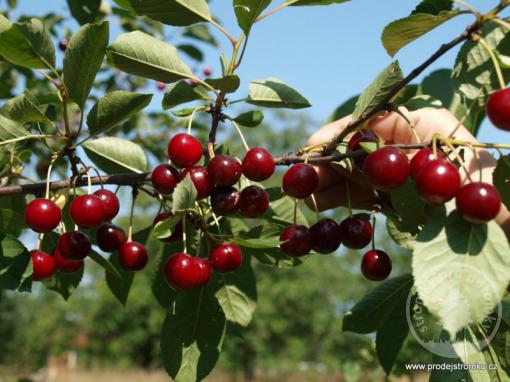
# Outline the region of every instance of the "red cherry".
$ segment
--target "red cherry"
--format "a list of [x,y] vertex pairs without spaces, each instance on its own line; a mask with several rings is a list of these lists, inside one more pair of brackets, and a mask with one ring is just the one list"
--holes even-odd
[[174,136],[168,143],[168,155],[173,164],[179,167],[188,167],[194,165],[202,158],[203,150],[201,143],[194,137],[188,134],[181,133]]
[[165,274],[168,284],[173,288],[177,290],[188,290],[197,287],[203,280],[203,273],[202,268],[199,264],[193,257],[186,253],[178,253],[171,256],[165,264]]
[[319,181],[318,175],[313,167],[307,164],[299,163],[289,168],[283,177],[282,184],[284,192],[288,195],[299,199],[303,199],[309,196],[314,192],[318,185]]
[[59,44],[59,48],[62,52],[66,51],[68,45],[68,41],[67,39],[63,39],[61,40],[60,40]]
[[213,72],[212,68],[211,68],[207,66],[203,68],[203,74],[206,76],[211,76]]
[[235,244],[229,243],[223,243],[217,245],[213,247],[209,255],[209,260],[213,269],[218,272],[223,273],[231,272],[237,270],[241,266],[243,258],[242,253],[240,247]]
[[427,164],[436,159],[444,159],[445,157],[443,153],[439,151],[436,153],[437,157],[434,156],[432,149],[428,148],[423,148],[416,153],[413,157],[410,162],[411,174],[410,172],[411,177],[415,180],[421,171]]
[[126,241],[126,237],[125,233],[123,229],[113,224],[109,223],[104,223],[97,229],[96,236],[96,241],[100,249],[105,252],[113,252],[119,249]]
[[406,180],[410,173],[410,166],[409,161],[404,151],[398,148],[389,146],[386,146],[369,154],[365,162],[364,171],[373,187],[382,191],[386,191],[394,189],[406,182]]
[[30,254],[33,268],[32,279],[35,281],[41,281],[52,277],[55,271],[56,267],[56,263],[54,258],[47,253],[39,250],[33,250],[28,254]]
[[92,228],[98,226],[104,219],[104,210],[102,201],[97,195],[82,195],[74,199],[71,204],[69,210],[71,218],[75,224],[82,228]]
[[231,186],[235,184],[240,178],[242,173],[242,168],[241,164],[238,159],[230,156],[224,155],[218,155],[212,158],[207,167],[209,174],[212,178],[215,184],[221,186]]
[[177,169],[170,165],[166,164],[159,164],[152,172],[151,181],[155,189],[162,194],[168,194],[172,193],[178,182],[179,176]]
[[370,250],[364,254],[362,259],[361,268],[362,273],[368,280],[377,281],[381,281],[387,278],[391,272],[392,268],[392,264],[391,260],[387,254],[383,251],[379,250]]
[[31,201],[27,206],[25,210],[25,220],[27,225],[33,230],[39,233],[45,233],[51,231],[57,227],[61,220],[61,209],[52,201],[45,198],[38,198]]
[[104,221],[110,221],[117,216],[120,209],[120,205],[119,200],[116,195],[116,194],[109,190],[105,189],[101,189],[94,192],[94,195],[98,196],[102,203],[103,207]]
[[371,242],[373,229],[369,219],[363,217],[359,217],[353,216],[354,217],[349,217],[342,221],[339,228],[340,232],[341,239],[344,246],[351,249],[360,249],[365,247]]
[[481,182],[475,182],[462,186],[456,194],[456,205],[458,212],[466,221],[477,224],[485,223],[493,219],[498,215],[501,205],[501,199],[499,193],[495,187],[489,184]]
[[495,92],[490,96],[488,100],[486,109],[489,120],[497,127],[501,129],[506,131],[510,131],[510,89],[504,89]]
[[242,169],[243,173],[248,179],[259,182],[263,181],[271,177],[275,170],[275,163],[273,158],[271,154],[266,150],[262,148],[253,148],[248,151],[243,160],[242,165]]
[[[162,241],[169,242],[173,242],[177,241],[182,240],[183,236],[183,224],[182,220],[176,224],[172,233],[169,237],[163,239],[159,239]],[[154,218],[153,225],[154,226],[159,222],[171,217],[175,215],[170,211],[164,211],[162,212],[161,212]]]
[[438,159],[430,162],[426,165],[418,175],[416,179],[416,186],[418,194],[426,201],[429,203],[439,205],[451,200],[456,194],[460,187],[461,183],[461,177],[456,167],[451,163],[443,159]]
[[312,247],[312,237],[310,231],[304,226],[295,224],[285,228],[282,232],[280,236],[280,241],[285,241],[280,246],[283,252],[290,256],[294,257],[298,257],[303,256],[309,253]]
[[157,85],[158,90],[165,90],[166,86],[166,84],[162,82],[158,82]]
[[70,260],[78,261],[82,260],[90,253],[91,249],[91,243],[87,235],[79,231],[71,231],[63,234],[59,239],[58,244],[58,248],[61,254],[65,259]]
[[[363,148],[361,145],[362,142],[378,142],[378,137],[373,130],[360,130],[355,133],[350,139],[348,143],[347,148],[349,152],[363,150]],[[353,158],[354,162],[357,167],[362,169],[368,153],[364,155]]]
[[335,221],[331,219],[325,219],[320,220],[310,227],[310,232],[312,239],[312,249],[317,252],[323,254],[328,254],[334,252],[340,246],[341,240],[339,225]]
[[67,260],[62,256],[61,251],[57,248],[55,248],[52,254],[56,264],[57,269],[61,271],[63,273],[72,273],[76,272],[81,269],[83,265],[83,261],[77,261]]
[[180,177],[181,182],[189,173],[197,192],[197,199],[202,199],[207,197],[211,195],[214,185],[213,179],[210,177],[206,167],[200,166],[187,167],[181,174]]
[[215,214],[222,216],[230,215],[235,213],[239,210],[240,194],[235,187],[228,186],[223,187],[215,187],[212,192],[210,199],[211,206]]
[[251,218],[257,218],[261,216],[266,212],[269,207],[270,200],[269,199],[269,195],[260,186],[252,185],[245,188],[241,191],[240,198],[239,206],[240,210],[240,214],[246,217]]
[[119,261],[121,265],[125,270],[130,271],[138,271],[143,269],[146,265],[148,261],[148,255],[145,247],[141,244],[137,242],[126,242],[121,245],[119,252]]
[[203,258],[197,257],[195,260],[201,269],[201,277],[199,282],[197,286],[203,286],[207,284],[212,274],[212,269],[210,264],[208,260]]

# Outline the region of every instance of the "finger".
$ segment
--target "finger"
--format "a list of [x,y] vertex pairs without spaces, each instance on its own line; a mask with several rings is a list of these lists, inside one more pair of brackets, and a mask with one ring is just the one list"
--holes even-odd
[[344,130],[347,125],[351,121],[352,117],[350,115],[334,122],[328,124],[322,127],[311,136],[308,141],[308,146],[318,145],[324,143],[330,142],[340,131]]
[[[318,210],[322,211],[338,207],[339,206],[347,206],[348,204],[346,183],[343,182],[313,193],[317,203]],[[349,182],[349,190],[351,207],[355,209],[364,209],[371,208],[374,199],[373,195],[373,191],[365,187]],[[307,198],[305,201],[308,207],[313,210],[314,208],[313,202],[311,198]]]

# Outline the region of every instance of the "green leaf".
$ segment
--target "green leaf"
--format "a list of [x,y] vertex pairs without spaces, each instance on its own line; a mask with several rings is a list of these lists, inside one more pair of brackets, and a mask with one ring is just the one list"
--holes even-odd
[[55,66],[55,50],[49,34],[40,20],[32,18],[29,22],[17,24],[10,23],[5,17],[0,14],[0,56],[13,64],[33,69],[52,68]]
[[360,142],[360,145],[362,149],[368,153],[371,153],[375,151],[379,148],[379,143],[377,142]]
[[297,2],[290,5],[293,6],[308,6],[325,5],[338,4],[346,2],[351,0],[301,0]]
[[139,15],[147,16],[153,19],[169,25],[180,26],[190,25],[198,22],[211,21],[211,16],[206,0],[129,0],[130,5],[136,12]]
[[113,0],[113,2],[117,4],[120,7],[126,10],[130,13],[134,15],[136,13],[133,7],[131,6],[130,1],[131,0]]
[[343,322],[343,330],[363,334],[371,333],[380,329],[385,322],[387,322],[393,310],[402,305],[406,300],[413,284],[413,279],[411,275],[407,274],[386,280],[379,284],[368,292],[344,317]]
[[240,237],[235,237],[230,239],[229,241],[238,245],[248,248],[264,249],[269,248],[278,248],[281,243],[278,236],[274,236],[271,237],[247,239]]
[[[501,228],[494,221],[487,224],[472,225],[464,221],[454,209],[454,202],[449,202],[447,212],[442,207],[434,214],[418,236],[413,253],[413,274],[417,291],[428,310],[439,318],[444,328],[453,336],[463,327],[471,323],[480,323],[501,299],[510,279],[510,259],[505,255],[508,251],[508,242]],[[481,280],[476,282],[468,280]]]
[[146,78],[167,83],[174,82],[184,78],[192,78],[193,74],[188,66],[180,59],[176,48],[149,35],[139,31],[122,34],[107,50],[108,63],[127,73]]
[[158,239],[165,239],[171,236],[173,232],[174,227],[182,220],[182,214],[176,214],[169,218],[165,219],[157,223],[154,227],[152,233],[153,236]]
[[0,115],[0,144],[5,143],[6,141],[27,139],[30,135],[27,130],[20,125],[14,121],[4,117],[4,116]]
[[[294,210],[294,201],[292,197],[284,196],[276,200],[272,198],[271,206],[271,210],[276,214],[271,218],[277,221],[286,223],[293,224],[294,220],[293,212]],[[297,223],[302,224],[306,226],[310,226],[310,222],[304,212],[304,208],[298,204],[297,215]]]
[[357,101],[359,97],[360,96],[354,96],[349,99],[337,107],[333,112],[328,118],[325,123],[329,123],[340,119],[344,117],[353,113],[355,109]]
[[141,173],[147,170],[147,159],[143,150],[140,146],[128,140],[114,137],[104,137],[84,142],[83,147],[86,153],[96,166],[105,172],[111,174],[127,172]]
[[6,289],[13,290],[18,289],[27,271],[31,270],[31,260],[27,250],[22,243],[13,236],[6,234],[0,234],[0,289]]
[[196,24],[198,25],[193,25],[186,28],[183,36],[197,40],[202,42],[207,43],[217,48],[219,45],[216,39],[211,33],[207,24]]
[[424,108],[435,108],[440,109],[444,107],[440,100],[430,96],[426,95],[420,95],[413,97],[405,103],[405,106],[408,110],[413,111],[418,110]]
[[22,229],[26,228],[25,223],[24,217],[21,212],[20,214],[13,209],[8,209],[2,208],[0,211],[0,232],[12,235],[16,237],[20,234]]
[[183,44],[176,46],[178,50],[182,51],[190,57],[200,62],[202,62],[204,58],[203,53],[198,48],[193,45],[189,44]]
[[406,231],[412,234],[417,234],[419,230],[419,226],[422,221],[425,210],[426,203],[420,198],[416,191],[415,185],[409,178],[406,183],[391,192],[391,201],[394,208],[399,215],[399,228],[401,229],[405,228]]
[[388,217],[386,222],[387,224],[387,231],[390,236],[397,244],[403,248],[407,249],[412,250],[417,236],[412,234],[408,232],[405,226],[401,227],[401,224],[396,218]]
[[178,117],[186,117],[191,116],[191,114],[197,109],[193,108],[182,108],[184,109],[175,110],[171,111],[172,114]]
[[233,93],[239,88],[240,84],[240,78],[236,75],[229,75],[222,78],[208,78],[204,81],[209,84],[216,89],[223,91],[225,93]]
[[352,116],[353,120],[359,119],[364,113],[370,110],[374,107],[392,90],[395,85],[403,79],[403,75],[399,65],[398,61],[394,61],[382,71],[366,89],[361,95],[356,103],[356,107]]
[[175,242],[173,243],[165,244],[158,255],[160,259],[157,259],[155,269],[152,276],[151,290],[153,295],[156,300],[164,309],[168,310],[173,304],[179,292],[169,286],[164,273],[164,267],[169,257],[182,250],[182,242]]
[[261,124],[264,118],[264,114],[259,110],[255,110],[247,112],[246,112],[239,115],[233,119],[235,122],[243,126],[250,127],[255,127]]
[[80,25],[95,22],[99,14],[101,0],[67,0],[68,6],[70,10],[72,16],[77,20]]
[[249,86],[249,94],[246,102],[255,105],[264,107],[283,108],[297,109],[309,107],[311,106],[308,100],[304,98],[301,94],[284,83],[280,80],[275,78],[267,78],[254,81],[251,82]]
[[39,101],[27,91],[26,92],[15,97],[6,102],[0,109],[0,114],[4,115],[5,117],[21,124],[32,122],[51,123],[45,115],[39,108]]
[[111,272],[105,270],[105,275],[106,283],[108,287],[112,293],[122,305],[126,305],[134,278],[134,273],[124,270],[120,264],[118,256],[118,251],[110,255],[109,261],[117,271],[120,276],[120,278]]
[[172,108],[181,104],[198,100],[210,100],[207,90],[200,85],[192,86],[185,81],[178,81],[165,92],[162,103],[165,110]]
[[109,36],[109,25],[107,21],[100,24],[88,24],[81,27],[70,39],[65,53],[63,67],[64,80],[70,99],[76,103],[83,109],[94,82],[97,73],[104,58]]
[[55,292],[59,294],[67,301],[79,285],[82,279],[84,272],[84,265],[78,271],[71,273],[64,273],[58,270],[53,277],[45,281],[44,284],[46,288]]
[[423,0],[415,9],[412,14],[422,13],[426,13],[436,15],[443,11],[451,11],[453,8],[453,0]]
[[195,202],[197,198],[197,192],[192,180],[189,174],[176,186],[173,192],[173,197],[172,212],[175,214],[185,211],[193,207]]
[[498,160],[497,165],[493,173],[493,183],[500,193],[501,199],[504,205],[508,208],[510,208],[510,154],[501,156]]
[[417,13],[401,19],[392,22],[385,27],[381,37],[383,45],[389,55],[393,57],[400,49],[415,40],[424,35],[445,22],[460,14],[458,11],[454,12],[448,11],[443,11],[436,15],[428,13]]
[[87,116],[87,124],[91,135],[97,135],[106,131],[132,116],[147,106],[148,106],[152,98],[152,94],[143,94],[124,91],[113,91],[108,93],[96,103]]
[[254,22],[264,9],[266,9],[271,2],[271,0],[234,0],[233,3],[234,9],[238,23],[240,27],[246,35],[248,35]]

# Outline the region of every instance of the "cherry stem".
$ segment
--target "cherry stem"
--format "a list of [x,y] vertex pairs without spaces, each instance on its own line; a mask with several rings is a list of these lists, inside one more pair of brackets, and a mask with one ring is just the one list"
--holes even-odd
[[46,181],[46,185],[45,198],[47,199],[49,198],[50,190],[50,183],[51,173],[54,161],[57,159],[55,158],[56,159],[52,159],[48,168]]
[[187,243],[186,226],[186,214],[184,214],[183,217],[182,221],[183,227],[183,252],[186,253],[187,253]]
[[311,198],[315,213],[316,213],[316,218],[318,222],[320,219],[320,214],[318,209],[318,205],[317,204],[316,199],[313,193],[312,193],[310,197]]
[[346,186],[347,202],[349,214],[350,217],[352,217],[351,197],[350,192],[350,185],[348,180],[346,180],[345,183]]
[[289,0],[291,1],[287,1],[279,6],[259,16],[255,21],[255,23],[256,23],[281,10],[291,5],[296,3],[301,0]]
[[138,194],[138,190],[136,186],[134,186],[132,190],[132,201],[130,210],[130,214],[128,232],[128,236],[127,241],[130,242],[132,241],[133,224],[134,210],[136,199]]
[[298,203],[298,199],[295,198],[294,201],[293,219],[293,224],[297,224],[297,211]]
[[235,128],[238,134],[239,135],[244,147],[247,152],[251,149],[250,148],[240,128],[240,127],[234,120],[230,119],[230,121]]
[[37,243],[36,242],[36,247],[39,251],[41,248],[42,243],[44,236],[44,234],[42,233],[41,232],[38,236]]
[[190,136],[191,132],[192,124],[194,119],[195,113],[202,107],[197,107],[195,108],[194,108],[190,116],[187,128],[187,132]]
[[467,9],[476,16],[480,16],[480,13],[470,5],[466,2],[462,0],[454,0],[454,2],[466,8]]
[[[438,137],[438,139],[441,139],[446,145],[450,150],[451,153],[453,153],[459,163],[460,163],[461,167],[464,171],[469,181],[472,182],[472,179],[468,169],[464,161],[458,153],[452,143],[446,138],[442,137]],[[471,146],[474,147],[474,145]]]
[[418,144],[422,143],[421,139],[417,133],[415,127],[409,119],[405,114],[405,113],[400,110],[399,107],[396,107],[391,109],[399,115],[406,121],[410,128],[413,135],[415,139]]
[[504,90],[506,88],[506,84],[497,58],[492,49],[484,38],[480,36],[477,36],[477,40],[485,49],[489,55],[494,66],[494,67],[497,77],[499,83],[500,89]]
[[375,244],[375,235],[376,227],[378,212],[375,208],[372,213],[372,235],[371,239],[372,249],[374,250],[376,249]]
[[483,167],[481,162],[480,157],[476,148],[471,145],[469,145],[469,147],[472,151],[479,171],[479,181],[482,182],[483,178]]

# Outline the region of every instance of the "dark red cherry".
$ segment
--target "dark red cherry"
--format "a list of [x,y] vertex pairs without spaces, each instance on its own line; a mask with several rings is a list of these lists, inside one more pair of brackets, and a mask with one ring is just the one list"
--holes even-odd
[[164,269],[167,282],[173,288],[177,290],[188,290],[197,287],[203,280],[203,272],[202,268],[197,261],[193,257],[186,253],[178,253],[171,256],[166,263]]
[[76,272],[81,269],[83,265],[83,261],[74,261],[65,259],[58,248],[55,248],[52,254],[56,264],[57,269],[61,271],[63,273],[72,273]]
[[323,254],[328,254],[334,252],[340,246],[341,240],[339,225],[335,221],[331,219],[326,218],[320,220],[310,227],[310,232],[312,239],[312,249],[317,252]]
[[386,146],[369,154],[365,161],[364,171],[373,187],[382,191],[388,191],[396,188],[405,183],[410,173],[410,166],[409,161],[404,151],[398,148],[389,146]]
[[181,174],[180,177],[181,182],[189,173],[197,192],[197,199],[202,199],[207,197],[211,195],[214,185],[213,179],[209,175],[206,167],[200,166],[187,167]]
[[105,252],[113,252],[118,250],[126,241],[126,236],[124,231],[122,228],[110,223],[104,223],[97,229],[96,236],[96,241],[100,249]]
[[69,211],[71,218],[75,224],[82,228],[92,228],[97,226],[103,222],[104,218],[104,210],[103,203],[97,195],[82,195],[75,198],[71,203]]
[[218,155],[212,158],[207,167],[209,174],[212,178],[215,184],[221,186],[231,186],[235,184],[240,179],[242,172],[242,168],[241,164],[238,159],[230,156],[224,155]]
[[158,82],[157,85],[158,90],[165,90],[166,86],[166,84],[162,82]]
[[201,277],[199,282],[197,286],[203,286],[207,284],[212,274],[212,269],[210,263],[207,259],[196,257],[195,260],[201,269]]
[[458,213],[467,221],[472,223],[479,224],[487,222],[493,219],[498,215],[501,205],[501,199],[499,193],[495,187],[489,184],[481,182],[474,182],[463,186],[459,190],[456,195],[456,205]]
[[239,210],[240,194],[236,188],[229,186],[220,187],[218,186],[213,189],[210,199],[211,206],[215,214],[222,216],[230,215],[235,213]]
[[121,265],[125,270],[130,271],[138,271],[143,269],[146,265],[148,261],[148,255],[146,250],[144,246],[137,242],[126,242],[121,245],[119,252],[119,261]]
[[56,263],[54,258],[47,253],[39,250],[33,250],[28,254],[30,254],[33,268],[32,279],[35,281],[41,281],[52,277],[56,269]]
[[444,159],[445,157],[443,153],[439,151],[436,154],[437,157],[434,156],[432,149],[428,148],[423,148],[414,154],[414,155],[410,162],[410,166],[411,170],[410,175],[415,181],[421,171],[427,164],[436,159]]
[[285,242],[279,245],[282,251],[288,255],[294,257],[298,257],[303,256],[309,253],[312,247],[312,237],[309,229],[304,226],[295,224],[285,228],[282,232],[280,236],[280,241]]
[[237,270],[241,266],[243,257],[240,247],[235,244],[229,243],[224,243],[214,246],[211,250],[209,256],[209,260],[213,269],[218,272],[223,273],[231,272]]
[[68,41],[67,39],[63,39],[61,40],[60,40],[59,44],[59,48],[62,52],[66,51],[68,45]]
[[458,170],[453,164],[443,159],[439,159],[429,162],[418,175],[416,179],[416,186],[418,194],[426,201],[431,204],[440,205],[450,200],[455,196],[461,185],[461,178]]
[[173,166],[166,164],[159,164],[152,172],[151,177],[151,181],[155,189],[162,194],[168,194],[172,193],[178,182],[179,178],[179,174],[177,170]]
[[510,89],[506,89],[500,90],[495,92],[489,97],[486,108],[488,118],[495,126],[501,129],[506,131],[510,131]]
[[[183,224],[182,220],[176,224],[172,233],[171,236],[168,237],[160,240],[167,242],[173,242],[177,241],[182,240],[183,236]],[[172,217],[174,214],[170,211],[164,211],[162,212],[161,212],[154,218],[153,225],[154,226],[159,222]]]
[[61,220],[61,209],[52,201],[45,198],[38,198],[31,201],[27,206],[25,210],[25,220],[27,225],[33,230],[39,233],[45,233],[51,231],[57,227]]
[[181,168],[192,166],[198,162],[202,158],[203,152],[203,148],[200,142],[192,136],[188,134],[181,133],[174,136],[168,143],[168,155],[173,164]]
[[203,68],[203,74],[206,76],[211,76],[213,72],[212,68],[207,66]]
[[247,153],[244,158],[242,164],[242,169],[243,173],[248,179],[259,182],[267,179],[271,177],[275,170],[275,163],[273,158],[271,154],[266,150],[262,148],[251,148]]
[[359,249],[363,248],[371,242],[373,228],[368,218],[354,216],[353,217],[349,217],[342,221],[339,228],[341,239],[344,246],[351,249]]
[[79,261],[84,259],[91,251],[91,243],[88,237],[85,233],[78,231],[71,231],[65,233],[59,238],[58,247],[62,256],[66,259],[69,260]]
[[240,198],[239,206],[240,210],[240,214],[246,217],[251,218],[257,218],[261,216],[266,212],[269,207],[270,200],[269,199],[269,195],[260,186],[252,185],[245,188],[241,191]]
[[302,163],[298,163],[289,168],[283,177],[282,184],[284,192],[288,195],[299,199],[303,199],[309,196],[314,192],[318,185],[319,179],[315,170],[312,166]]
[[[374,131],[370,130],[360,130],[355,133],[351,138],[348,143],[347,148],[349,152],[363,150],[363,148],[361,145],[362,142],[378,142],[378,138]],[[368,152],[364,155],[353,158],[355,164],[358,168],[363,169],[364,163],[368,154]]]
[[383,251],[379,250],[370,250],[364,254],[362,258],[361,269],[362,273],[368,280],[377,281],[381,281],[386,279],[390,275],[392,268],[392,264],[391,260],[387,254]]
[[94,192],[94,195],[98,196],[102,203],[104,216],[104,221],[110,221],[117,216],[120,209],[120,205],[119,200],[114,192],[106,189],[101,189]]

